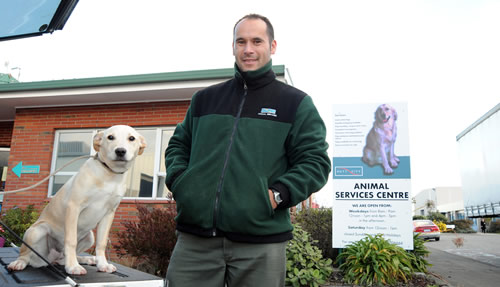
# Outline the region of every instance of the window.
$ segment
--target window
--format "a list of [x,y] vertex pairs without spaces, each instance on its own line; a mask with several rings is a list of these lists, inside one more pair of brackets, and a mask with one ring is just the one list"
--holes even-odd
[[[134,164],[128,172],[126,181],[127,189],[124,198],[161,199],[166,199],[168,195],[168,190],[164,183],[166,174],[164,160],[164,152],[173,133],[174,127],[164,127],[158,128],[135,128],[146,140],[147,146],[142,155],[136,158]],[[52,173],[70,161],[82,155],[91,155],[95,154],[92,144],[93,137],[99,130],[57,130],[55,136],[54,151],[51,168]],[[50,179],[48,195],[53,196],[78,170],[87,159],[85,158],[76,161],[67,166]]]
[[[4,191],[5,189],[6,180],[8,168],[8,159],[10,151],[10,148],[4,148],[0,147],[0,192]],[[0,211],[1,209],[1,202],[3,202],[3,194],[0,194]]]

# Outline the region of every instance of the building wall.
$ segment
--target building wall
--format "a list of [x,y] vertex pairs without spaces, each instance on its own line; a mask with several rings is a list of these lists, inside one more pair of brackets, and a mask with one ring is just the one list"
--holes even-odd
[[434,210],[446,215],[449,220],[461,219],[463,216],[464,206],[463,202],[462,191],[460,187],[437,187],[435,188],[423,190],[418,194],[414,197],[415,203],[414,215],[423,215],[427,216],[429,212],[426,206],[427,201],[429,200],[433,201],[435,206]]
[[[14,190],[29,186],[36,183],[49,175],[56,129],[103,128],[118,124],[126,124],[134,127],[147,126],[162,126],[175,125],[182,121],[189,105],[188,101],[182,102],[165,102],[151,103],[70,107],[30,109],[17,109],[10,146],[9,167],[13,167],[21,161],[26,165],[40,165],[40,174],[24,174],[19,179],[10,169],[7,175],[6,190]],[[40,210],[51,199],[47,199],[48,187],[48,181],[29,191],[5,196],[2,210],[5,211],[15,206],[22,207],[32,204]],[[136,219],[136,204],[147,204],[157,206],[164,206],[173,208],[173,202],[166,200],[162,201],[132,200],[123,200],[116,213],[112,228],[111,237],[112,242],[116,242],[116,237],[113,233],[124,229],[121,223],[124,220]]]
[[14,122],[0,122],[0,147],[10,147],[12,136]]

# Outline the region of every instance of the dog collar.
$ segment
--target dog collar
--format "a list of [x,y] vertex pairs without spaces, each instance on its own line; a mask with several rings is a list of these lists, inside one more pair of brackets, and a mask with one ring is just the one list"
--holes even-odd
[[98,161],[105,167],[110,171],[113,173],[118,174],[123,174],[126,172],[117,172],[113,170],[104,162],[98,157],[98,153],[97,152],[94,156],[94,159]]

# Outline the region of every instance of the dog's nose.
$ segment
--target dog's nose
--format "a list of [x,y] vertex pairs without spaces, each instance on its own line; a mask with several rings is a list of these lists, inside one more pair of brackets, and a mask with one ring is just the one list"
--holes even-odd
[[124,148],[118,148],[115,150],[115,154],[119,157],[123,157],[126,153],[126,149]]

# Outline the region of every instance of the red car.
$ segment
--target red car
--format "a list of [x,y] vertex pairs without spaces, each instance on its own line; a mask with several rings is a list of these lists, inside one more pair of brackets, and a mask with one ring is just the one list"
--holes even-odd
[[413,229],[414,234],[419,233],[419,237],[425,239],[434,239],[437,241],[441,240],[440,239],[440,232],[439,228],[435,223],[430,220],[413,220],[414,231]]

